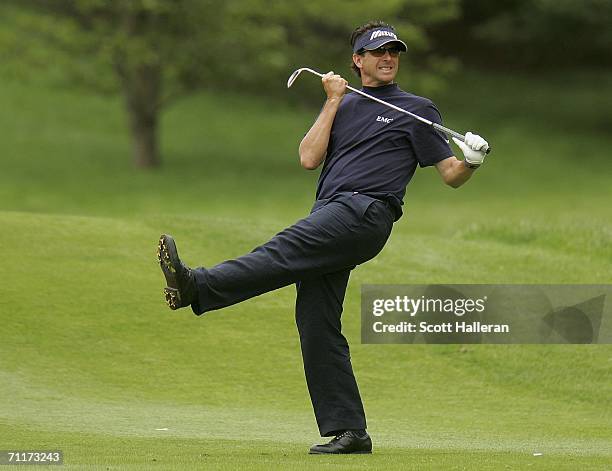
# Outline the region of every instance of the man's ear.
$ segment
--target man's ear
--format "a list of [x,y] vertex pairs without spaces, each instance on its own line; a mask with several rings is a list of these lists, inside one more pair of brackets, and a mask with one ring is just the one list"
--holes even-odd
[[352,57],[354,65],[355,64],[360,70],[362,67],[362,56],[358,54],[354,53]]

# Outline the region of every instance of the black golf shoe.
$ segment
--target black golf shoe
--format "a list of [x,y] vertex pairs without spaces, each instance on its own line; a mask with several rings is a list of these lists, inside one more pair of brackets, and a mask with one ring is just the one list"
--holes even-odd
[[173,310],[188,306],[195,300],[196,292],[195,278],[191,269],[183,264],[179,257],[175,242],[171,236],[167,235],[162,235],[159,241],[157,253],[158,260],[166,280],[167,286],[164,290],[165,298],[167,305]]
[[327,444],[311,446],[309,453],[312,454],[368,454],[372,453],[372,443],[370,438],[365,430],[361,430],[357,431],[353,430],[347,430],[334,438]]

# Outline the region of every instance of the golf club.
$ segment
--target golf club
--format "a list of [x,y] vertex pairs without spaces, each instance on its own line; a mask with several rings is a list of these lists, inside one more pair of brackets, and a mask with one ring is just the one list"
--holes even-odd
[[[431,121],[380,99],[347,85],[348,89],[358,94],[382,104],[393,109],[408,115],[427,125],[431,126],[433,128],[465,142],[465,136],[457,132],[439,124]],[[299,68],[292,73],[287,82],[287,88],[290,88],[301,73],[305,71],[321,77],[325,75],[309,68]],[[485,151],[486,155],[490,153],[491,149],[489,146]]]

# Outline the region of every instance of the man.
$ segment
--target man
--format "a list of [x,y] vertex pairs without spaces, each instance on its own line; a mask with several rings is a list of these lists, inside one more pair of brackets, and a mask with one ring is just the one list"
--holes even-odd
[[[402,215],[401,206],[406,187],[418,165],[422,167],[435,165],[445,183],[457,188],[467,181],[483,161],[488,143],[478,136],[468,132],[465,143],[456,141],[466,157],[462,162],[455,157],[444,136],[406,115],[354,93],[345,94],[347,81],[330,71],[321,79],[327,98],[319,115],[299,146],[300,162],[305,169],[316,169],[323,163],[314,206],[310,215],[291,226],[248,254],[210,268],[190,269],[180,261],[174,241],[164,234],[159,241],[158,257],[167,282],[166,300],[172,309],[188,306],[198,315],[228,306],[258,295],[293,283],[297,285],[296,316],[307,383],[321,436],[336,436],[328,444],[312,446],[309,453],[371,453],[372,443],[366,431],[365,414],[351,364],[348,344],[341,332],[341,312],[350,271],[379,253],[387,241],[393,225]],[[442,119],[431,101],[402,91],[394,81],[398,70],[400,53],[407,50],[406,44],[398,39],[393,28],[383,22],[370,22],[356,29],[351,36],[354,70],[360,77],[365,92],[439,123]]]

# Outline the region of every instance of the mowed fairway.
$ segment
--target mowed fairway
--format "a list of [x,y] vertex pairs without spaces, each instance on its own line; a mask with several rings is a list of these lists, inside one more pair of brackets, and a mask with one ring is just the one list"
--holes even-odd
[[[154,254],[159,233],[172,233],[187,264],[208,265],[245,253],[308,212],[318,173],[300,170],[295,149],[317,111],[297,110],[250,97],[201,95],[179,103],[164,114],[162,144],[165,166],[157,171],[137,172],[131,168],[120,100],[88,96],[82,92],[39,89],[8,83],[0,87],[3,112],[0,116],[0,224],[4,243],[0,305],[0,449],[62,449],[68,469],[520,469],[604,470],[612,467],[612,348],[608,346],[459,346],[360,345],[359,288],[364,283],[612,283],[612,251],[610,134],[600,122],[610,121],[609,109],[593,113],[587,105],[602,95],[612,98],[612,82],[601,81],[599,90],[590,90],[590,77],[569,77],[572,92],[559,104],[559,91],[569,89],[566,82],[498,79],[477,84],[487,108],[465,110],[459,90],[468,100],[474,90],[469,78],[454,87],[454,95],[436,99],[450,127],[472,126],[492,141],[494,152],[469,186],[455,191],[443,186],[434,169],[419,170],[406,198],[405,214],[381,255],[353,272],[343,319],[375,446],[373,456],[307,456],[308,447],[319,440],[306,389],[293,313],[293,286],[199,318],[187,310],[171,312],[162,301],[163,279]],[[528,96],[521,114],[515,101]]]

